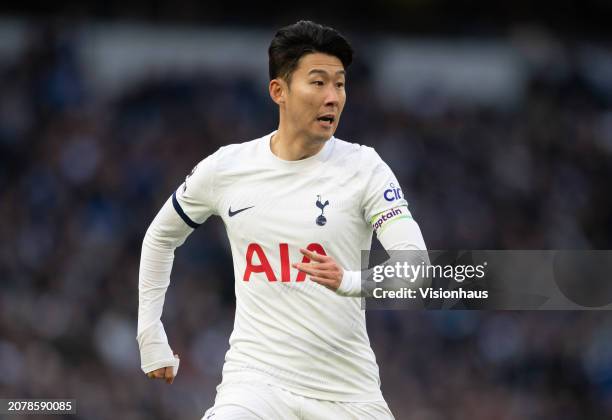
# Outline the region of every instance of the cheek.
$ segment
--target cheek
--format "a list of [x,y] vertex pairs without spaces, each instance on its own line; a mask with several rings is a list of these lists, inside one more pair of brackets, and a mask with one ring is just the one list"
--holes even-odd
[[305,92],[300,97],[298,106],[300,110],[300,118],[305,119],[311,119],[313,115],[316,115],[318,108],[317,97],[311,93]]
[[316,92],[313,92],[309,89],[305,89],[301,92],[300,97],[300,99],[302,103],[306,106],[310,106],[315,105],[317,100],[317,96]]
[[292,89],[291,94],[288,99],[287,104],[290,109],[291,117],[294,121],[308,122],[315,118],[319,110],[321,101],[320,97],[307,86],[296,84]]

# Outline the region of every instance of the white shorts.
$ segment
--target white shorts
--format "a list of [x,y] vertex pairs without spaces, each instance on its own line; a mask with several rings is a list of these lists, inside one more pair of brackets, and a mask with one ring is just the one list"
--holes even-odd
[[214,406],[208,409],[201,420],[327,420],[332,419],[345,420],[393,420],[394,418],[385,401],[367,402],[340,402],[314,399],[301,396],[278,387],[262,383],[242,382],[224,384],[219,387]]

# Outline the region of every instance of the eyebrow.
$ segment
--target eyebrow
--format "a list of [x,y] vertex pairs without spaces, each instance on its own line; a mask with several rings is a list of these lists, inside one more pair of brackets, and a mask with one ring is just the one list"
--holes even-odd
[[[309,75],[313,73],[327,74],[328,72],[325,71],[320,69],[313,69],[309,71],[308,74]],[[347,71],[343,70],[339,70],[335,73],[345,75]]]

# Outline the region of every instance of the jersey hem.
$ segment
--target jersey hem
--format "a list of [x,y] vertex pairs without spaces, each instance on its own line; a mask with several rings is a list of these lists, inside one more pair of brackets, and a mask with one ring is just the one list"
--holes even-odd
[[222,383],[217,388],[218,393],[223,387],[238,383],[252,383],[259,384],[264,383],[268,385],[280,388],[297,395],[313,399],[338,402],[356,403],[375,402],[385,401],[380,390],[375,392],[358,394],[352,394],[322,391],[319,391],[289,383],[279,378],[272,376],[247,368],[243,368],[236,372],[228,372],[224,370]]

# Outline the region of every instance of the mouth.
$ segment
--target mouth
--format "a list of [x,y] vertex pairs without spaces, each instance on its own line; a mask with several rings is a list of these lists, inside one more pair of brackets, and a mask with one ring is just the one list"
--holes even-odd
[[333,125],[335,121],[335,116],[332,114],[326,114],[317,118],[317,122],[318,120],[320,124],[321,125],[326,128],[331,128]]

